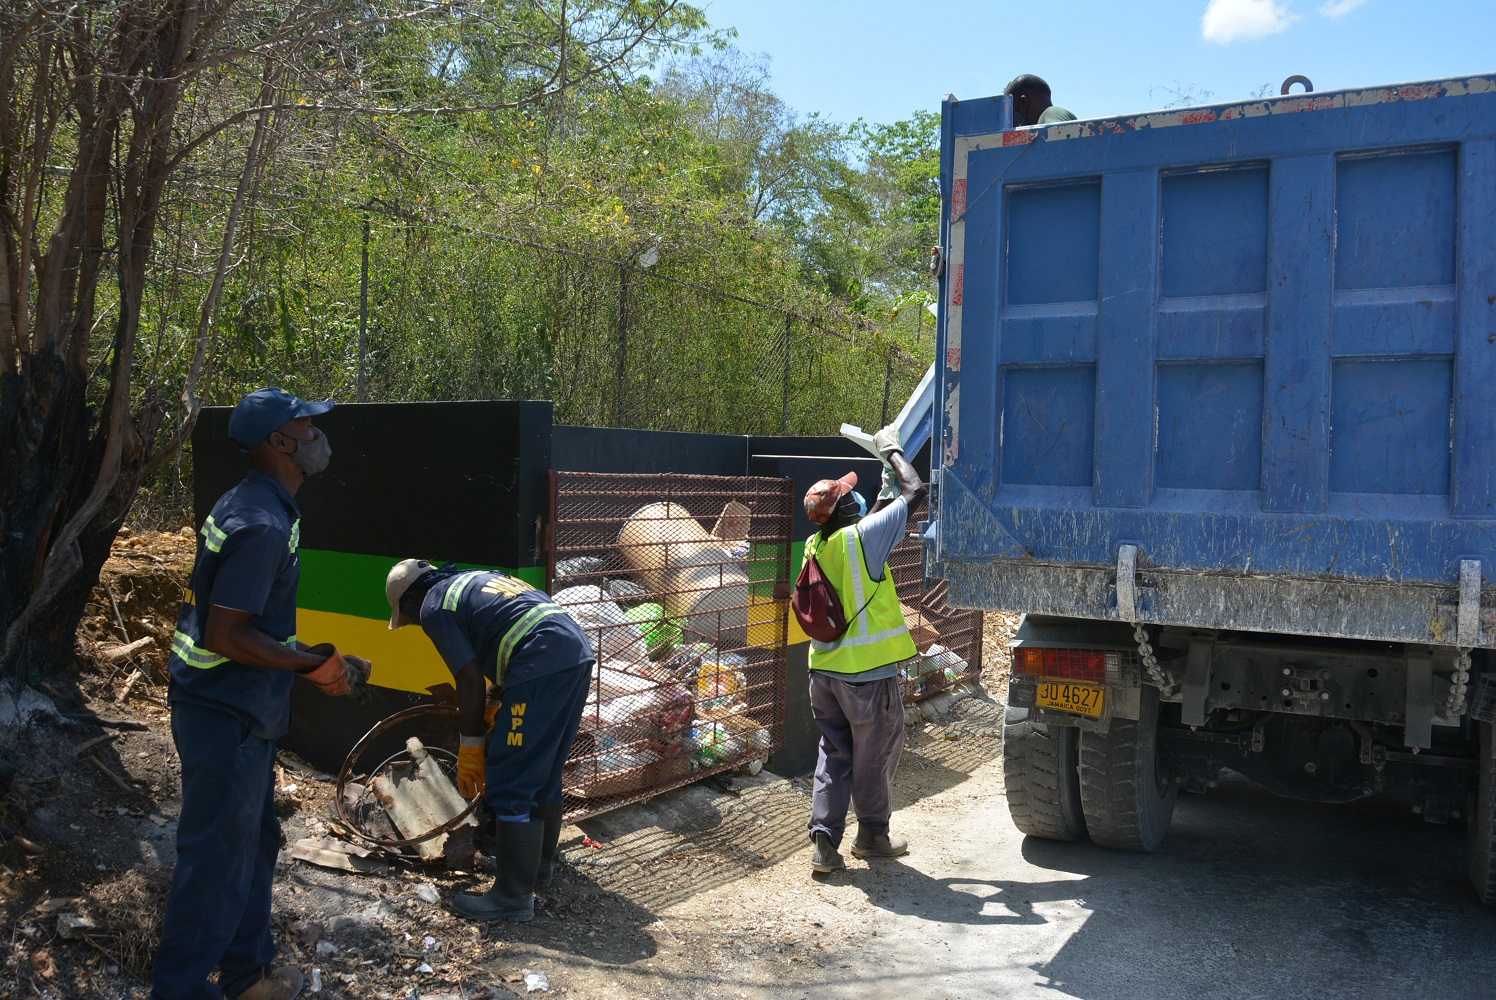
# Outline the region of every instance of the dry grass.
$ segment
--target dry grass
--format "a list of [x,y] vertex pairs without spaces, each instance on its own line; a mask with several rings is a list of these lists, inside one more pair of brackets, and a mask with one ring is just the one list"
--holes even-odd
[[87,940],[113,962],[133,975],[149,979],[160,938],[166,901],[171,881],[171,870],[167,868],[136,869],[91,887],[84,894],[83,914],[96,922],[99,929],[89,934]]

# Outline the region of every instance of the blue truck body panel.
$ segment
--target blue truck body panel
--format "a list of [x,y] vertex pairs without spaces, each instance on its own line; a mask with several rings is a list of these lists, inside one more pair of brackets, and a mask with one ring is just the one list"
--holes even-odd
[[[946,101],[942,118],[943,269],[937,367],[937,505],[933,565],[963,606],[1196,626],[1444,644],[1496,646],[1496,595],[1485,585],[1496,570],[1496,76],[1318,94],[1013,130],[1008,100]],[[1118,606],[1119,552],[1133,545],[1138,567]],[[1481,606],[1475,607],[1468,577],[1478,560]]]

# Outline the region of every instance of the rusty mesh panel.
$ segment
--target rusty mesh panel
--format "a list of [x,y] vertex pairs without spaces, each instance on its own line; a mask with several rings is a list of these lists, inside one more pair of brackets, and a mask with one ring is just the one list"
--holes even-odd
[[[928,591],[922,587],[922,544],[906,538],[890,554],[889,563],[899,595],[918,595],[916,600],[904,597],[905,618],[920,654],[900,670],[905,703],[913,702],[980,676],[982,648],[982,612],[951,608],[948,602],[948,584],[937,580]],[[911,528],[928,517],[928,502],[922,499],[911,511],[909,522]]]
[[755,477],[554,473],[548,563],[550,590],[590,635],[598,658],[590,698],[564,775],[567,815],[571,820],[611,809],[766,756],[784,743],[785,619],[793,496],[790,480]]

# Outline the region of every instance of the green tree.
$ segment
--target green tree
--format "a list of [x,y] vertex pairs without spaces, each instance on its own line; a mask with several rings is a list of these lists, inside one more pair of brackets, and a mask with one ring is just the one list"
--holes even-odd
[[[312,263],[290,278],[297,240],[280,208],[326,200],[328,188],[354,186],[338,171],[317,172],[321,155],[348,137],[391,151],[409,138],[396,123],[545,106],[591,80],[607,78],[648,55],[691,42],[704,25],[699,9],[669,0],[530,0],[487,4],[249,0],[112,0],[87,4],[11,4],[0,7],[0,466],[0,670],[18,683],[26,671],[66,660],[89,591],[142,481],[175,455],[189,435],[220,360],[237,354],[223,327],[265,350],[275,340],[296,351]],[[452,47],[485,34],[503,71],[484,76],[469,68],[476,46]],[[379,182],[420,194],[422,160],[409,170],[393,162]],[[272,248],[246,268],[245,247]],[[221,323],[220,305],[232,306],[232,323]],[[257,211],[267,193],[276,197],[271,210]]]

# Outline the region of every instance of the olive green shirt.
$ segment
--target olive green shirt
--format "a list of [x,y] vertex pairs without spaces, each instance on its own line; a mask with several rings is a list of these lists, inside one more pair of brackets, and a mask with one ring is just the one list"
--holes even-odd
[[1039,115],[1037,124],[1044,125],[1076,120],[1076,116],[1066,109],[1052,105]]

